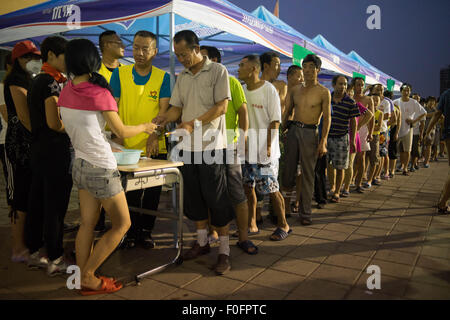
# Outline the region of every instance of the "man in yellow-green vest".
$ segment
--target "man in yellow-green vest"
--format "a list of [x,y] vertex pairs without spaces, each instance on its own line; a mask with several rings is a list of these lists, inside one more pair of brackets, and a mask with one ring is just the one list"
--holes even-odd
[[[133,46],[133,55],[135,64],[120,67],[113,71],[110,82],[116,100],[118,104],[119,116],[125,125],[133,125],[151,121],[156,117],[165,113],[168,107],[171,94],[170,76],[165,72],[151,64],[158,51],[156,47],[156,37],[153,33],[146,31],[139,31],[134,35]],[[155,217],[134,212],[130,212],[132,224],[123,246],[132,247],[139,244],[146,248],[153,248],[155,244],[151,236],[155,221]],[[123,143],[126,149],[141,149],[145,155],[158,159],[167,159],[166,141],[164,135],[156,133],[150,135],[143,133],[134,137],[124,139]],[[127,192],[127,200],[129,206],[139,207],[151,210],[157,210],[161,191],[161,187]]]
[[99,37],[99,45],[102,57],[102,61],[99,73],[104,76],[109,83],[114,70],[120,66],[119,59],[124,57],[124,49],[125,47],[122,41],[115,31],[111,30],[105,30]]

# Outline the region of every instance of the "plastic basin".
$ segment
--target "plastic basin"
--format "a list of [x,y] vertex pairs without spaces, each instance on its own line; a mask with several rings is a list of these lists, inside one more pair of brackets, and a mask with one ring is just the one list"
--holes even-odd
[[130,165],[137,164],[139,161],[142,150],[127,149],[123,149],[122,152],[113,152],[114,155],[116,159],[118,165]]

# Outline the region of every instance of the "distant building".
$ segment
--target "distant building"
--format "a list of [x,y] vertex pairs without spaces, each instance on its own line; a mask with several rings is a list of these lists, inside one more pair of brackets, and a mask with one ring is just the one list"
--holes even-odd
[[450,65],[446,68],[444,68],[440,70],[440,94],[441,94],[446,90],[450,88]]

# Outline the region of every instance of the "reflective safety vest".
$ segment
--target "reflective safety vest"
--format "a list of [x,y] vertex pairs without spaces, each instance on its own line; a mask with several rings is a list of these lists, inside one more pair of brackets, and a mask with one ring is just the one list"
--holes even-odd
[[[165,73],[166,72],[152,65],[151,75],[149,81],[144,85],[137,85],[134,81],[132,71],[135,64],[119,67],[119,76],[121,89],[119,106],[118,107],[120,117],[125,125],[136,125],[149,122],[158,115],[160,109],[159,100],[159,96]],[[141,133],[133,137],[124,139],[124,147],[130,149],[141,149],[145,153],[146,149],[146,145],[149,135],[146,133]],[[167,153],[165,140],[165,136],[161,135],[159,139],[159,153]]]
[[100,74],[106,79],[109,84],[112,76],[112,72],[105,66],[103,62],[102,61],[101,66],[98,72]]

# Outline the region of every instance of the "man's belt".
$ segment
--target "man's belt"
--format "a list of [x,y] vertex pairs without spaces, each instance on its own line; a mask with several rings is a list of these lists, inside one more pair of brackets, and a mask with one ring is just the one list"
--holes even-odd
[[301,128],[316,129],[318,128],[318,125],[309,124],[305,124],[299,121],[289,121],[290,123],[291,124]]

